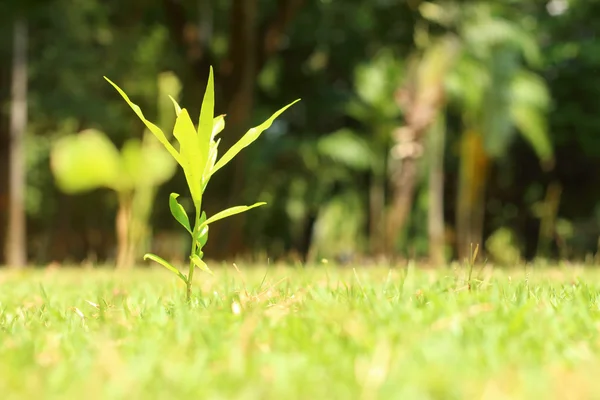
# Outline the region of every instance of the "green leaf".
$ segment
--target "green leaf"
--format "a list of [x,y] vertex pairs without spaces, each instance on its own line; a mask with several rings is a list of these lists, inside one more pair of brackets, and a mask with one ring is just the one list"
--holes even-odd
[[142,165],[139,172],[139,175],[135,177],[138,187],[147,186],[158,186],[163,184],[173,177],[177,170],[177,163],[160,144],[154,141],[142,143]]
[[214,114],[214,107],[215,103],[214,94],[214,80],[213,69],[211,65],[209,72],[209,77],[206,90],[204,96],[199,118],[198,135],[207,141],[211,138],[213,130]]
[[187,278],[176,268],[166,261],[160,257],[150,253],[148,253],[144,255],[144,260],[148,260],[149,259],[156,262],[164,267],[169,270],[173,272],[177,275],[185,282],[187,283]]
[[106,77],[104,77],[119,93],[124,99],[136,114],[144,123],[147,127],[163,145],[181,166],[182,165],[182,161],[179,153],[175,149],[172,144],[168,141],[162,130],[152,123],[145,118],[139,106],[138,106],[131,101],[124,91],[109,79]]
[[[199,175],[203,180],[206,175],[206,171],[207,161],[209,157],[210,146],[213,138],[214,119],[214,108],[215,104],[214,93],[214,81],[213,70],[211,66],[210,70],[208,82],[204,96],[200,113],[197,136],[198,146],[201,159],[203,162],[200,168]],[[200,185],[203,183],[199,181],[198,184]]]
[[204,222],[200,226],[200,230],[205,226],[217,221],[228,217],[234,215],[242,213],[256,207],[261,206],[267,204],[264,202],[260,202],[254,204],[250,206],[236,206],[222,211],[216,214],[209,218]]
[[208,238],[208,226],[204,224],[207,219],[207,214],[203,211],[199,220],[199,224],[195,232],[194,239],[198,244],[198,249],[201,250],[207,242]]
[[65,136],[57,140],[51,149],[51,169],[59,188],[66,193],[81,193],[101,187],[105,187],[117,190],[123,188],[124,181],[120,154],[112,142],[103,132],[91,129],[87,129],[78,134]]
[[203,183],[202,192],[204,192],[210,180],[215,163],[217,158],[218,152],[218,147],[220,143],[221,139],[219,138],[216,142],[211,140],[207,163],[205,167],[202,179]]
[[259,137],[261,133],[270,127],[275,119],[291,106],[301,100],[298,99],[279,110],[275,113],[267,120],[260,125],[251,129],[235,144],[230,148],[216,164],[211,174],[213,174],[225,165],[243,149],[252,143]]
[[182,110],[178,103],[177,102],[173,97],[169,95],[169,98],[172,102],[174,106],[176,114],[176,116],[179,116]]
[[198,230],[195,239],[198,243],[198,248],[201,249],[206,245],[208,238],[208,232],[209,228],[207,224],[203,226],[201,224],[202,228]]
[[188,216],[184,208],[178,203],[177,199],[179,196],[179,194],[171,193],[169,199],[169,206],[171,213],[176,220],[191,234],[192,234],[190,223]]
[[512,83],[510,112],[513,120],[519,131],[532,146],[539,158],[546,162],[551,162],[554,157],[554,153],[548,132],[548,122],[547,113],[550,106],[550,96],[547,85],[543,78],[533,73],[525,71],[520,71],[514,79]]
[[322,154],[330,157],[337,162],[356,170],[370,170],[375,164],[376,158],[368,142],[351,130],[347,128],[343,128],[335,132],[320,138],[317,142],[317,150]]
[[[136,138],[128,139],[123,145],[121,149],[122,178],[126,183],[126,187],[133,187],[143,181],[146,181],[145,176],[145,172],[144,158],[141,141]],[[172,159],[167,153],[167,157],[172,161]]]
[[195,205],[198,206],[200,203],[202,195],[202,189],[201,182],[203,170],[206,163],[206,156],[198,145],[198,140],[195,128],[187,110],[184,107],[177,118],[173,133],[180,144],[180,150],[182,161],[181,165],[184,171],[189,188]]
[[122,166],[121,179],[125,188],[148,188],[158,186],[172,178],[176,171],[177,163],[160,144],[154,141],[145,143],[135,137],[126,141],[121,150],[121,162]]
[[214,118],[213,123],[213,127],[211,140],[214,140],[214,137],[220,133],[225,127],[225,113]]
[[399,112],[397,105],[389,99],[394,98],[394,93],[401,84],[401,78],[405,75],[402,70],[403,66],[396,56],[388,49],[384,49],[366,64],[360,65],[356,68],[354,76],[355,88],[356,93],[361,101],[380,112],[387,115],[393,116]]
[[521,107],[512,109],[512,116],[519,131],[522,135],[530,144],[538,156],[543,161],[548,162],[552,160],[554,155],[551,141],[548,134],[547,119],[545,115],[537,110],[525,107]]
[[210,273],[208,274],[214,275],[213,273],[207,265],[198,255],[195,254],[191,257],[190,257],[195,266],[204,271]]
[[176,114],[172,113],[174,105],[173,101],[179,98],[182,88],[182,84],[177,75],[170,71],[167,71],[159,74],[157,82],[158,89],[156,125],[164,129],[168,129],[172,130],[178,113],[179,105],[175,107]]

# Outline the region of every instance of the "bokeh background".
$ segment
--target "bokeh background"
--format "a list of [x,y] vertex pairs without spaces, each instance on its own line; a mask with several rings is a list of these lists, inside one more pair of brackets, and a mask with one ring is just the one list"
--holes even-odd
[[[284,113],[264,135],[211,180],[204,204],[209,215],[229,206],[264,201],[269,205],[214,224],[205,253],[209,258],[312,263],[325,259],[345,264],[414,259],[433,266],[467,258],[479,244],[478,255],[500,266],[527,260],[560,259],[595,263],[600,235],[600,1],[590,0],[431,1],[409,0],[1,0],[0,5],[0,207],[0,263],[12,266],[60,264],[117,264],[120,268],[143,263],[140,256],[150,249],[174,261],[184,261],[188,239],[168,212],[168,193],[176,192],[188,197],[185,180],[130,108],[102,76],[108,77],[124,89],[150,120],[170,132],[175,118],[168,94],[197,116],[211,65],[215,68],[217,113],[228,115],[220,149],[226,149],[247,130],[298,97],[303,100]],[[190,202],[181,202],[191,212]]]

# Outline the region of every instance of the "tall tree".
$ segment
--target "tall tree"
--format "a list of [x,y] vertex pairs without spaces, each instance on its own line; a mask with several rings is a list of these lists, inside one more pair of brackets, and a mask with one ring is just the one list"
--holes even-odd
[[426,136],[445,102],[445,83],[446,77],[453,65],[458,49],[456,38],[448,35],[424,45],[415,60],[409,73],[406,85],[398,91],[397,101],[399,106],[404,111],[404,125],[396,131],[393,138],[391,184],[393,189],[391,203],[387,219],[386,252],[393,255],[396,239],[399,233],[403,230],[413,204],[415,190],[419,179],[418,169],[419,163],[422,158]]
[[428,237],[429,255],[430,263],[437,267],[443,266],[446,262],[445,255],[445,232],[444,209],[444,160],[446,136],[446,127],[445,110],[440,110],[428,134],[429,141],[428,146],[429,158],[428,193]]
[[549,94],[544,80],[531,71],[529,65],[535,65],[540,57],[535,39],[515,21],[502,17],[492,5],[479,2],[463,8],[457,18],[463,49],[461,56],[448,81],[453,100],[459,104],[463,125],[463,130],[460,141],[460,159],[456,217],[458,256],[462,259],[468,257],[471,245],[482,244],[486,186],[493,160],[504,156],[516,133],[522,134],[530,143],[540,158],[549,166],[552,162],[553,152],[547,131],[546,114],[549,104]]
[[8,226],[6,244],[7,265],[16,268],[24,267],[27,262],[26,239],[25,192],[26,184],[26,175],[24,142],[27,124],[27,76],[28,72],[27,61],[27,22],[22,18],[18,18],[14,24],[14,34],[12,72],[10,130],[9,159],[9,201]]

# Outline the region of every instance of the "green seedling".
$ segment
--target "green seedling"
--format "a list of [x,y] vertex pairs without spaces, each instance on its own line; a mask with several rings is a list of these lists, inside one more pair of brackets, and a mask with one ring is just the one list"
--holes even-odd
[[173,272],[186,283],[186,299],[191,300],[191,291],[195,267],[212,274],[212,272],[203,260],[204,254],[202,250],[208,239],[209,225],[214,222],[265,204],[261,202],[248,206],[237,206],[222,211],[208,218],[202,210],[202,201],[204,193],[212,175],[234,158],[239,152],[257,139],[261,133],[270,127],[275,119],[299,99],[282,108],[261,124],[251,129],[217,161],[218,146],[221,140],[215,138],[225,127],[224,115],[214,116],[214,83],[213,70],[211,66],[207,86],[202,103],[197,129],[194,125],[187,110],[179,106],[175,99],[171,98],[175,109],[176,119],[173,131],[173,135],[179,144],[179,151],[174,147],[160,128],[145,118],[140,108],[130,100],[124,91],[106,77],[105,78],[121,95],[137,115],[183,169],[195,209],[194,225],[192,225],[185,210],[178,201],[179,193],[170,193],[169,208],[174,218],[186,229],[192,239],[189,268],[187,276],[165,260],[155,254],[146,254],[143,258],[152,260]]

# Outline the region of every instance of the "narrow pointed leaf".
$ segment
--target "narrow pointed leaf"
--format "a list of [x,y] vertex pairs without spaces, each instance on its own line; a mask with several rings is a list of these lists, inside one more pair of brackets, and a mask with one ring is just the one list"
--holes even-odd
[[208,232],[209,228],[208,225],[203,225],[202,228],[198,230],[194,240],[196,240],[198,244],[198,248],[201,249],[206,245],[208,238]]
[[[199,221],[199,225],[195,231],[194,239],[198,242],[198,249],[201,250],[206,243],[208,238],[208,226],[204,224],[207,219],[206,211],[202,211]],[[202,255],[199,256],[202,257]]]
[[187,278],[180,271],[165,260],[160,257],[149,253],[144,255],[144,260],[146,260],[150,259],[150,260],[154,261],[179,276],[183,281],[187,283]]
[[215,140],[214,139],[225,127],[225,113],[214,118],[213,123],[212,137],[211,140]]
[[239,152],[257,139],[261,133],[270,127],[275,119],[291,106],[301,100],[299,99],[284,107],[275,113],[268,119],[260,125],[251,129],[235,144],[230,148],[216,164],[212,172],[213,174],[220,169],[235,157]]
[[176,220],[191,234],[192,234],[190,223],[188,216],[184,208],[178,203],[177,199],[179,196],[179,194],[171,193],[169,199],[169,206],[171,213]]
[[242,213],[247,211],[253,208],[261,206],[267,204],[264,202],[260,202],[249,206],[236,206],[222,211],[216,214],[209,218],[199,226],[201,230],[205,226],[217,221],[228,217],[234,215]]
[[169,142],[161,129],[146,119],[143,114],[139,106],[138,106],[132,102],[124,91],[112,81],[106,77],[104,77],[119,93],[137,115],[147,127],[169,152],[175,159],[181,165],[181,158],[179,154],[170,142]]
[[512,110],[512,116],[519,131],[522,135],[530,144],[540,159],[547,162],[553,158],[553,150],[551,141],[547,132],[547,122],[545,116],[537,110],[525,108],[516,108]]
[[201,181],[207,155],[198,147],[198,140],[195,128],[189,114],[186,109],[182,109],[176,121],[173,134],[180,144],[180,149],[182,160],[182,165],[191,194],[195,205],[199,205],[202,195],[202,190]]
[[173,97],[169,95],[169,98],[172,102],[174,106],[176,114],[176,116],[179,116],[182,110],[178,103],[177,102]]
[[513,120],[520,133],[528,140],[539,157],[542,161],[547,162],[551,161],[554,157],[552,145],[548,131],[547,113],[550,105],[551,98],[545,81],[539,75],[521,70],[513,80],[511,90],[511,98],[510,113]]
[[207,163],[204,170],[203,177],[203,183],[202,192],[204,192],[212,174],[213,169],[218,155],[218,147],[221,140],[220,138],[215,142],[211,142],[210,147],[210,151],[209,151]]
[[[214,108],[215,104],[214,93],[214,78],[212,66],[210,69],[208,82],[204,96],[200,113],[197,136],[198,145],[205,163],[208,158],[208,155],[213,134],[214,116]],[[204,164],[202,167],[204,172]]]
[[207,265],[198,255],[194,254],[191,258],[191,260],[194,264],[195,266],[204,271],[212,275],[214,275],[212,271]]

